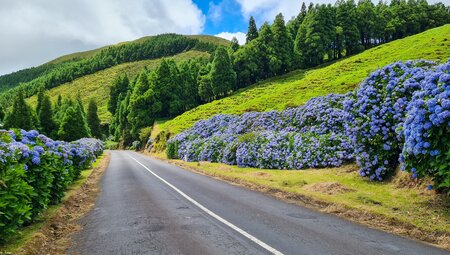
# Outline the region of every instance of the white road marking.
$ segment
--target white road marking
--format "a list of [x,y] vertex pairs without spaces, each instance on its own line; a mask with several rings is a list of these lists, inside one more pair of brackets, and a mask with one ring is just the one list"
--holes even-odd
[[134,160],[149,172],[164,183],[173,189],[178,193],[185,198],[190,202],[208,214],[212,217],[226,225],[257,244],[273,254],[279,255],[283,255],[283,253],[270,246],[264,242],[258,239],[252,235],[233,224],[211,211],[183,192],[176,187],[159,176],[144,165],[135,158],[129,155],[128,156]]

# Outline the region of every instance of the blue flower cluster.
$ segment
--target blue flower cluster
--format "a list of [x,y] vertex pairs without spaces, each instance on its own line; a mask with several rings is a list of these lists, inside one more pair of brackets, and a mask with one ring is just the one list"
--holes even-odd
[[82,139],[71,143],[60,141],[55,141],[33,130],[29,131],[21,130],[0,130],[0,202],[2,209],[0,215],[0,241],[5,240],[19,227],[37,217],[40,211],[49,205],[60,202],[68,185],[78,178],[82,170],[90,166],[103,151],[103,145],[101,141],[94,139]]
[[433,70],[429,71],[426,76],[421,82],[421,89],[415,92],[410,103],[407,108],[406,119],[402,129],[405,140],[400,158],[403,163],[402,168],[411,172],[413,178],[418,178],[426,176],[430,176],[434,181],[437,188],[446,189],[450,189],[450,61]]
[[334,166],[338,166],[353,159],[353,148],[345,135],[344,129],[347,115],[343,108],[344,95],[331,95],[315,98],[307,102],[304,106],[280,112],[272,111],[260,113],[252,112],[241,115],[217,115],[209,119],[197,122],[194,127],[181,133],[168,142],[168,150],[175,153],[169,157],[179,158],[188,161],[201,161],[222,162],[228,164],[236,164],[242,167],[254,167],[276,169],[291,169],[314,168]]
[[394,63],[374,72],[365,80],[361,83],[360,87],[357,91],[348,94],[344,104],[344,110],[349,113],[347,121],[347,128],[345,129],[355,148],[355,154],[357,162],[360,167],[360,175],[369,177],[372,180],[381,180],[393,173],[398,163],[398,159],[403,146],[403,134],[399,131],[403,125],[408,105],[413,97],[413,93],[421,88],[421,82],[426,76],[428,71],[432,69],[435,63],[424,61],[414,62],[410,61],[405,63],[401,62]]

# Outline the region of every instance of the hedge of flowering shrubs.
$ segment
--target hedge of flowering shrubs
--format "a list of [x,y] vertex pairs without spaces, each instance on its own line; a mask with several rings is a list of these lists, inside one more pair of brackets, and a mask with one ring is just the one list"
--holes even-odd
[[450,59],[446,64],[438,65],[429,61],[414,61],[394,63],[374,72],[363,82],[357,90],[346,95],[331,95],[311,99],[304,106],[286,110],[282,112],[273,111],[261,113],[253,112],[240,115],[217,115],[207,120],[199,121],[191,128],[169,140],[167,146],[167,153],[170,158],[178,158],[188,161],[202,160],[236,165],[244,167],[252,167],[282,169],[294,169],[336,166],[355,159],[360,168],[360,175],[371,180],[381,181],[393,174],[398,165],[402,163],[401,168],[410,172],[413,178],[428,176],[433,179],[437,188],[450,191]]
[[353,148],[344,133],[346,114],[343,110],[343,101],[345,97],[341,95],[327,95],[329,96],[311,99],[305,106],[288,110],[281,112],[273,111],[261,113],[256,112],[246,113],[242,115],[216,115],[210,119],[197,122],[194,127],[169,140],[167,151],[169,157],[183,159],[187,161],[201,161],[222,162],[228,164],[236,164],[243,167],[254,167],[276,169],[297,169],[315,167],[339,166],[353,159]]
[[15,131],[0,130],[0,242],[7,240],[19,227],[29,223],[38,217],[40,211],[50,204],[56,204],[60,202],[67,187],[80,176],[81,170],[88,168],[103,151],[103,145],[101,141],[94,139],[82,139],[71,143],[53,140],[35,131],[13,130]]
[[421,89],[414,94],[411,103],[408,105],[406,119],[402,130],[405,140],[400,161],[403,162],[402,168],[407,170],[412,173],[413,178],[428,176],[432,177],[438,189],[449,190],[450,195],[450,62],[437,67],[435,71],[430,71],[421,82]]

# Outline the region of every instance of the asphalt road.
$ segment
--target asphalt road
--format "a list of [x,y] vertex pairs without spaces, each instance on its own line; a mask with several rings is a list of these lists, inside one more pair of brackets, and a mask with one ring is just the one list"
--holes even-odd
[[187,171],[173,165],[129,151],[112,151],[110,164],[101,182],[102,190],[93,210],[80,221],[84,228],[72,238],[73,244],[68,253],[76,254],[311,254],[450,254],[445,251],[411,240],[362,226],[331,215],[325,214],[274,199],[263,194],[238,187],[211,178]]

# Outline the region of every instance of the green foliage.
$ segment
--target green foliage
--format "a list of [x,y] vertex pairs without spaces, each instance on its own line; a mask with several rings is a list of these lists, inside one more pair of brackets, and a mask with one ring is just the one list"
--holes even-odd
[[74,106],[69,106],[65,112],[60,125],[58,133],[58,137],[63,140],[68,141],[74,141],[84,137],[90,137],[90,131],[86,121],[86,119],[83,113],[82,107],[78,104]]
[[46,93],[43,97],[42,102],[40,108],[37,109],[37,113],[39,125],[39,130],[44,134],[48,136],[54,136],[57,129],[57,126],[53,118],[53,111],[51,103],[50,98]]
[[200,69],[198,77],[198,94],[203,101],[208,102],[212,101],[214,97],[214,92],[210,73],[211,67],[210,63],[209,65],[204,66]]
[[148,74],[144,71],[139,77],[135,83],[133,92],[131,95],[129,104],[128,109],[129,109],[128,120],[131,126],[131,133],[133,137],[138,137],[140,129],[152,125],[157,115],[161,112],[163,104],[158,97],[158,92],[155,91],[155,87],[151,86],[148,80]]
[[111,112],[114,116],[118,101],[118,96],[122,93],[126,93],[126,92],[129,88],[129,80],[127,74],[123,75],[125,76],[119,76],[115,79],[110,88],[109,101],[108,99],[107,108],[109,112]]
[[254,19],[252,15],[249,20],[248,33],[247,31],[246,39],[246,43],[248,43],[253,40],[257,38],[258,38],[258,31],[255,20]]
[[35,117],[32,110],[30,106],[26,104],[22,91],[19,91],[16,97],[14,98],[12,108],[6,115],[4,123],[4,127],[8,129],[13,128],[21,128],[27,130],[34,129],[36,121]]
[[[31,221],[31,199],[35,194],[33,189],[25,180],[25,176],[26,176],[23,164],[19,164],[15,159],[10,158],[8,162],[9,164],[2,164],[0,171],[0,204],[2,209],[0,215],[0,244],[3,238],[4,239],[8,238],[16,232],[14,231],[26,222]],[[10,164],[14,167],[10,167]]]
[[281,63],[280,68],[276,72],[277,75],[286,73],[291,70],[292,66],[293,58],[293,42],[287,29],[285,25],[283,14],[279,13],[275,18],[274,22],[272,26],[274,43],[274,48],[276,57]]
[[226,96],[231,91],[235,88],[236,80],[236,74],[234,70],[232,65],[231,60],[225,48],[220,47],[215,51],[214,57],[211,68],[210,75],[211,81],[212,91],[215,97],[216,98],[220,98]]
[[100,124],[100,120],[97,113],[97,105],[95,100],[91,99],[89,103],[87,115],[87,121],[89,128],[91,131],[92,136],[99,139],[103,136],[102,135]]
[[[72,82],[67,83],[49,90],[48,91],[52,102],[57,106],[58,97],[67,98],[72,97],[78,93],[80,94],[84,107],[88,107],[89,101],[94,93],[98,107],[98,114],[102,123],[110,123],[112,120],[112,115],[108,108],[108,103],[111,90],[110,87],[119,76],[124,76],[125,72],[131,82],[146,67],[149,71],[157,68],[162,59],[153,59],[121,64],[77,79]],[[178,63],[187,61],[191,59],[207,59],[210,53],[192,50],[174,56],[170,58]],[[31,105],[36,107],[37,97],[34,96],[26,100]]]

